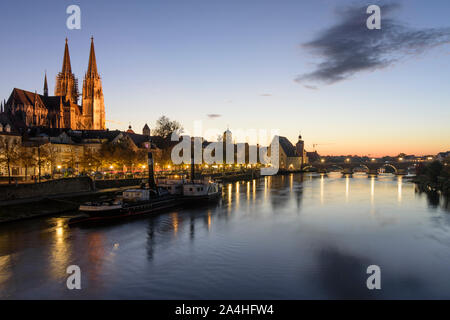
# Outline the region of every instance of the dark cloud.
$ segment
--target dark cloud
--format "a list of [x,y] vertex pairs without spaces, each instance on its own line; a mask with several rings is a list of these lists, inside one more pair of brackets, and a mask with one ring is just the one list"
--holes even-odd
[[308,83],[322,83],[331,84],[346,79],[359,72],[366,71],[371,71],[386,67],[406,57],[419,54],[431,48],[450,42],[450,28],[413,29],[397,21],[392,17],[392,13],[400,7],[397,3],[380,5],[381,11],[381,30],[369,30],[366,26],[366,20],[370,15],[366,13],[367,6],[345,8],[338,11],[340,19],[337,24],[319,33],[316,38],[302,46],[322,58],[313,72],[297,76],[295,81],[303,84]]
[[318,89],[317,86],[308,85],[304,84],[306,85],[302,85],[306,88],[312,90],[317,90]]
[[208,118],[214,119],[217,118],[221,117],[221,114],[207,114]]

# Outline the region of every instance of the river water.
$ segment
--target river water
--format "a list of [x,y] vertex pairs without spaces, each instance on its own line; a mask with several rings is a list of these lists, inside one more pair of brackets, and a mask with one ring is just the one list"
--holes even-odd
[[[224,185],[223,200],[218,204],[176,210],[154,216],[148,216],[109,225],[68,228],[65,224],[70,215],[44,218],[0,225],[0,298],[41,299],[55,298],[62,299],[103,298],[122,299],[310,299],[361,298],[365,299],[432,298],[450,298],[450,208],[445,199],[415,192],[415,186],[404,178],[391,175],[372,177],[363,174],[344,177],[336,172],[327,176],[316,174],[298,174],[272,177]],[[66,284],[68,265],[78,265],[81,270],[81,290],[68,290]],[[367,290],[367,267],[371,265],[378,265],[381,271],[381,290]]]

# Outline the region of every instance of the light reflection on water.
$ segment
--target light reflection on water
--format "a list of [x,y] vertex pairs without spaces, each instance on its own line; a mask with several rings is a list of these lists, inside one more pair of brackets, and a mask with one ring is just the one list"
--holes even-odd
[[[236,182],[225,186],[221,204],[182,209],[163,214],[99,226],[68,228],[65,223],[69,216],[38,219],[0,226],[0,298],[141,298],[236,299],[367,298],[450,298],[450,215],[447,199],[434,195],[417,194],[414,186],[404,178],[391,175],[368,176],[364,174],[342,175],[338,173],[268,177],[246,182]],[[382,273],[382,291],[375,292],[366,290],[366,268],[371,264],[380,265]],[[82,291],[67,290],[65,285],[67,265],[78,264],[82,272]]]

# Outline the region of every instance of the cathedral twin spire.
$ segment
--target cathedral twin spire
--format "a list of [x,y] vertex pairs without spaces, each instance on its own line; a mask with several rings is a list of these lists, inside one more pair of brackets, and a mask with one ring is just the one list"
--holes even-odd
[[68,40],[66,37],[65,42],[65,48],[63,61],[62,70],[61,72],[64,73],[72,73],[70,59],[68,44]]
[[55,96],[62,96],[66,102],[69,101],[76,104],[78,100],[79,95],[78,88],[78,80],[72,72],[71,68],[69,51],[67,37],[66,39],[65,48],[62,69],[60,73],[58,73],[56,80],[55,92]]
[[98,76],[96,61],[94,46],[93,37],[91,37],[91,43],[89,61],[87,73],[87,76],[92,76],[90,77],[96,76],[94,77]]
[[[68,39],[66,37],[65,43],[65,47],[62,67],[61,71],[58,75],[56,81],[55,92],[55,96],[61,96],[65,97],[65,100],[77,104],[79,95],[78,86],[78,80],[72,72],[70,58],[68,43]],[[86,75],[86,77],[99,77],[97,70],[96,60],[94,46],[93,37],[91,37],[91,43],[88,68]],[[47,85],[46,82],[46,77],[45,75],[44,92],[44,96]]]
[[[89,130],[105,130],[105,112],[102,86],[100,77],[97,70],[96,58],[95,53],[93,37],[91,37],[91,41],[88,68],[84,78],[81,99],[81,108],[72,108],[73,105],[78,105],[79,96],[78,85],[78,80],[73,73],[71,67],[70,57],[67,38],[66,38],[63,62],[61,72],[59,72],[56,79],[55,96],[60,96],[65,104],[71,106],[71,109],[78,110],[79,117],[75,113],[72,117],[77,117],[80,124],[76,126]],[[44,95],[47,87],[45,76]]]

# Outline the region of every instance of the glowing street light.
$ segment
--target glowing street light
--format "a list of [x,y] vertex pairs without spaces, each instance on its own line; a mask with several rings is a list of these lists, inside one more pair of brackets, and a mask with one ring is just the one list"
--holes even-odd
[[323,159],[319,160],[323,163],[325,162],[325,159]]
[[348,158],[347,157],[346,162],[350,162],[350,158]]
[[58,164],[57,169],[61,169],[61,165],[59,165]]
[[403,158],[401,157],[397,159],[400,161],[403,161]]

